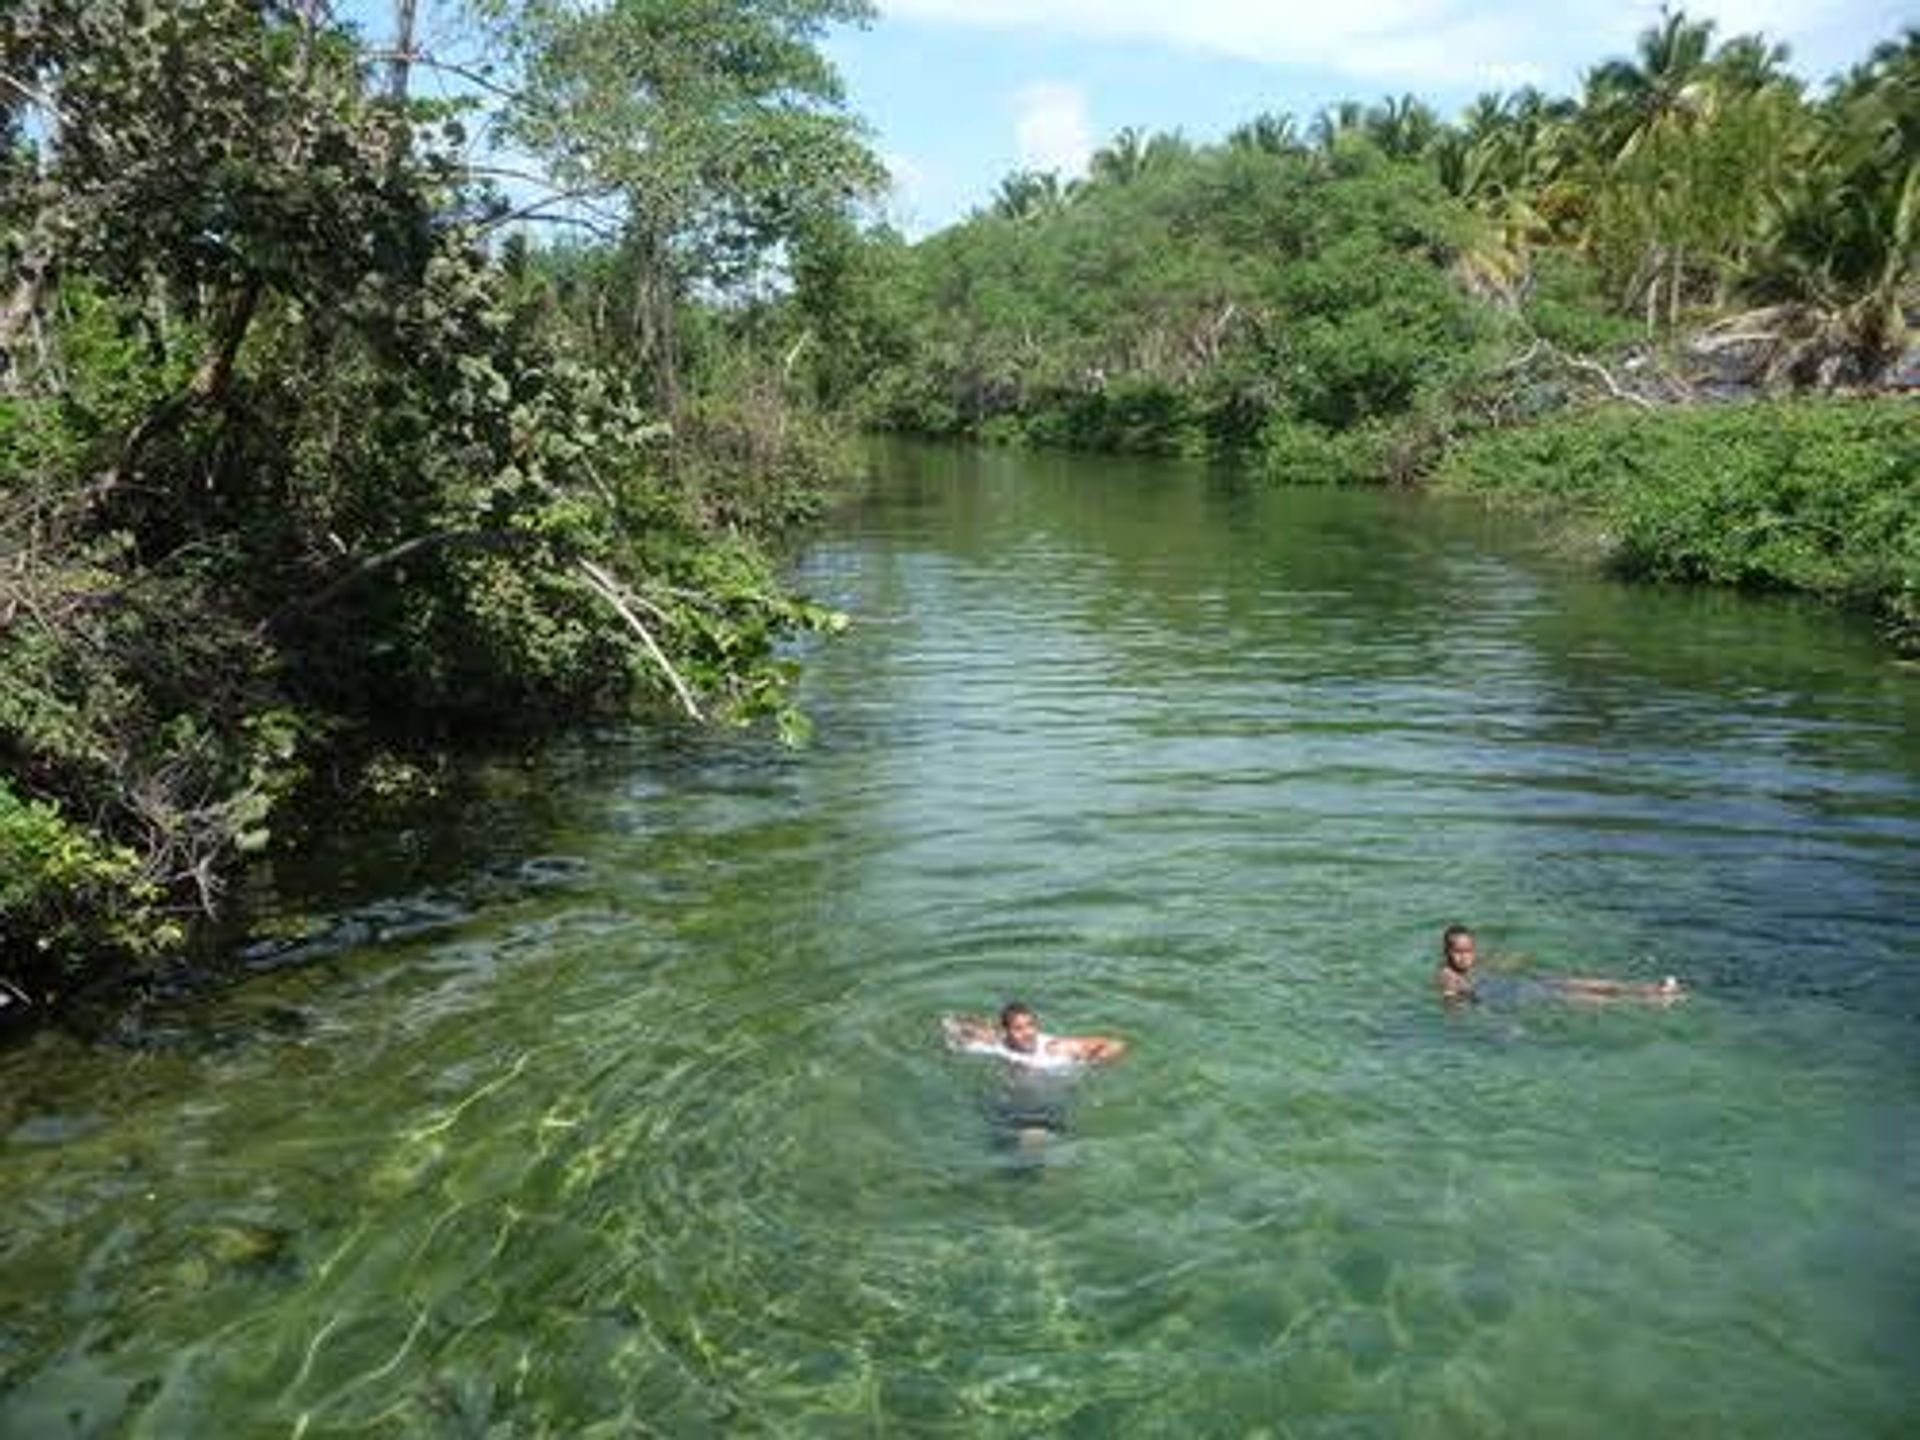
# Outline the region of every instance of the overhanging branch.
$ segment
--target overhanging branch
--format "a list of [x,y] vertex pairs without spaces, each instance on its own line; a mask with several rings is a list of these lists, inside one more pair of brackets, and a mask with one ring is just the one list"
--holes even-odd
[[593,561],[582,558],[577,562],[590,587],[616,610],[636,634],[651,657],[666,675],[683,707],[691,718],[698,723],[704,723],[704,718],[690,689],[671,663],[646,626],[635,613],[629,602],[643,603],[626,591],[612,575]]

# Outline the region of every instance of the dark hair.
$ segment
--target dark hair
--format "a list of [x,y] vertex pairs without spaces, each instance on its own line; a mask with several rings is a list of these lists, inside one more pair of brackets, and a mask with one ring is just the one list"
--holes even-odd
[[1442,936],[1442,949],[1444,954],[1449,950],[1453,941],[1459,938],[1474,938],[1471,928],[1463,924],[1452,924],[1445,929]]
[[1004,1030],[1016,1017],[1023,1016],[1037,1019],[1036,1012],[1028,1005],[1019,1001],[1012,1001],[1004,1005],[1000,1013],[1000,1025]]

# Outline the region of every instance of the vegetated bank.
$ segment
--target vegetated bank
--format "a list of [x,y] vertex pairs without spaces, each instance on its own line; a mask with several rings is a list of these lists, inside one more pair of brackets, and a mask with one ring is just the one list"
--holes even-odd
[[[492,1],[467,8],[490,55],[487,120],[524,159],[504,190],[470,143],[473,103],[416,100],[412,77],[438,64],[401,5],[392,46],[376,49],[321,5],[225,0],[41,0],[0,13],[0,812],[0,1017],[176,951],[195,917],[212,912],[243,857],[275,844],[292,805],[347,755],[416,757],[427,749],[659,703],[698,717],[796,724],[777,637],[838,619],[781,591],[765,541],[808,507],[842,463],[831,426],[797,395],[782,361],[795,339],[750,286],[880,179],[815,44],[824,24],[867,16],[860,0],[705,7],[618,3],[586,8]],[[568,222],[566,247],[530,245],[522,227],[543,214]]]
[[1094,156],[1085,180],[1024,172],[1006,178],[990,208],[912,247],[886,233],[866,237],[835,273],[858,276],[823,384],[879,427],[1005,442],[1228,457],[1288,482],[1442,482],[1502,501],[1546,502],[1617,539],[1608,552],[1627,573],[1809,591],[1879,614],[1897,640],[1913,645],[1920,534],[1911,398],[1920,373],[1910,340],[1920,311],[1920,30],[1882,45],[1816,95],[1785,69],[1785,52],[1755,36],[1715,43],[1711,26],[1674,13],[1643,35],[1636,55],[1596,65],[1577,98],[1488,94],[1451,123],[1414,98],[1331,107],[1302,131],[1289,116],[1260,116],[1212,146],[1125,130]]

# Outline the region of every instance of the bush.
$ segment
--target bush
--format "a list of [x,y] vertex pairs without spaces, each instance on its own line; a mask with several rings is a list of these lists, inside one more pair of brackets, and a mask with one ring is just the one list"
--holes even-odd
[[1535,335],[1563,349],[1579,353],[1601,353],[1625,348],[1641,339],[1642,324],[1617,312],[1601,291],[1598,273],[1578,257],[1564,252],[1544,251],[1535,256],[1529,290],[1521,311]]
[[1879,613],[1900,645],[1920,646],[1920,435],[1911,404],[1901,400],[1829,400],[1781,402],[1653,413],[1618,410],[1593,411],[1527,428],[1487,432],[1452,451],[1436,476],[1440,488],[1505,498],[1599,521],[1611,540],[1611,565],[1621,573],[1652,578],[1805,592]]
[[1277,482],[1295,484],[1347,485],[1376,483],[1386,478],[1387,434],[1377,426],[1339,432],[1307,421],[1277,420],[1269,424],[1262,437],[1259,462],[1262,475]]
[[180,925],[161,910],[162,889],[144,876],[139,857],[128,847],[114,845],[67,819],[56,804],[21,800],[0,778],[0,953],[34,969],[15,977],[39,990],[77,973],[87,959],[105,952],[117,958],[151,956],[176,946],[184,936]]

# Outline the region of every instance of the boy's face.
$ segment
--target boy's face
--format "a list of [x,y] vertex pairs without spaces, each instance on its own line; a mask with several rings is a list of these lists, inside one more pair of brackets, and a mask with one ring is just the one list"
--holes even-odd
[[1038,1031],[1037,1018],[1030,1013],[1018,1012],[1004,1020],[1002,1028],[1006,1048],[1023,1053],[1031,1053],[1037,1045]]
[[1476,951],[1474,938],[1469,934],[1450,937],[1446,942],[1445,960],[1449,968],[1462,975],[1470,974],[1475,965]]

